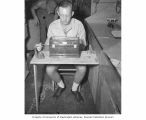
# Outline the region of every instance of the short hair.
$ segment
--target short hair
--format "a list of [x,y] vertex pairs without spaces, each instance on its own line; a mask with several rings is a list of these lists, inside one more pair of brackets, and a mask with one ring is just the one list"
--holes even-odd
[[72,10],[72,4],[71,0],[63,0],[58,4],[58,8],[61,7],[65,8],[66,7],[71,7]]

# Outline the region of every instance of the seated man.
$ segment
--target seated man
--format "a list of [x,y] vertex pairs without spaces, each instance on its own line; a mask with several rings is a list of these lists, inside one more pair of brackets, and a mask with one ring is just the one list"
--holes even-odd
[[[48,45],[49,45],[49,41],[52,36],[56,36],[71,37],[78,37],[80,40],[80,44],[86,46],[85,34],[85,30],[83,25],[79,20],[72,18],[72,17],[74,13],[72,10],[72,3],[69,1],[65,0],[61,2],[60,3],[58,7],[58,11],[57,12],[60,18],[61,19],[56,20],[50,24],[49,28],[48,29],[47,39],[45,44]],[[77,69],[75,74],[75,78],[72,87],[71,92],[74,96],[78,103],[83,102],[83,98],[81,94],[78,90],[79,85],[81,82],[86,72],[86,66],[82,65],[75,65],[76,69]],[[58,72],[57,71],[57,67],[58,69],[59,65],[48,65],[46,69],[47,73],[51,79],[57,82],[58,88],[55,92],[53,96],[57,98],[60,96],[65,89],[65,85],[62,80]],[[42,49],[38,47],[37,49]]]

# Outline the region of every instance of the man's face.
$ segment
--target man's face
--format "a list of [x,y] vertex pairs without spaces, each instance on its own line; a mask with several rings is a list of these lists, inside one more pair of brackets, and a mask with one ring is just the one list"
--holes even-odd
[[48,13],[55,12],[55,9],[57,5],[55,2],[56,1],[50,0],[49,0],[47,4],[46,5],[46,9]]
[[71,18],[73,14],[71,7],[59,7],[58,12],[59,17],[60,15],[60,20],[62,25],[66,25],[70,24]]

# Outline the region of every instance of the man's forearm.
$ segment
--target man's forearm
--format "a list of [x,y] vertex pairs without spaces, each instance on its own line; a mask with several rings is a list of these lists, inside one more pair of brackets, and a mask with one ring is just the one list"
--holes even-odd
[[33,17],[33,18],[37,18],[37,16],[35,10],[37,9],[34,5],[34,8],[33,6],[31,10]]
[[47,38],[45,44],[45,45],[49,45],[49,40],[51,39]]
[[81,52],[83,49],[84,51],[87,45],[85,40],[81,39],[80,44],[80,48]]
[[87,43],[84,39],[83,44],[86,48],[87,44]]

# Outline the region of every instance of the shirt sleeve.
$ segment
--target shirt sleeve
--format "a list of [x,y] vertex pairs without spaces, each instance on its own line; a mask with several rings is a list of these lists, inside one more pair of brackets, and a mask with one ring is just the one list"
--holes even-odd
[[51,25],[50,25],[48,29],[46,42],[44,43],[47,45],[49,45],[50,38],[53,36]]
[[85,29],[82,23],[80,21],[80,24],[78,26],[79,31],[78,32],[78,36],[81,40],[81,42],[85,47],[87,45],[86,40],[86,34]]

